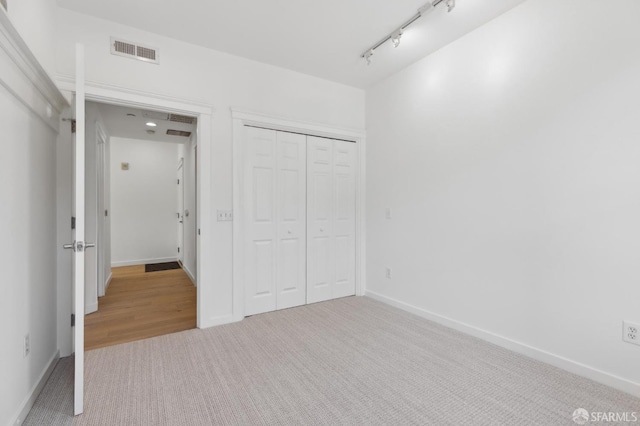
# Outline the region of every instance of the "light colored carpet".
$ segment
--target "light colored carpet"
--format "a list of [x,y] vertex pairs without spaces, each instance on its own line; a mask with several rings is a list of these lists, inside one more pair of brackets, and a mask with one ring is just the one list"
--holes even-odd
[[24,426],[71,426],[73,419],[73,390],[74,364],[73,357],[66,357],[59,360],[41,393],[36,400],[34,406],[29,413],[22,424]]
[[193,330],[86,352],[85,414],[74,419],[73,425],[323,425],[535,425],[572,425],[572,412],[579,406],[591,411],[640,411],[640,399],[522,356],[364,297],[352,297],[250,317],[238,323],[201,330]]

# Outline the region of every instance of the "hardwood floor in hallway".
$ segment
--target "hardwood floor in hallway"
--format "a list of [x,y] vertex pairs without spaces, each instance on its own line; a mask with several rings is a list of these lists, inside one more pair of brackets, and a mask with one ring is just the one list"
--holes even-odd
[[89,350],[181,331],[196,328],[196,288],[182,269],[153,272],[145,272],[144,265],[112,268],[113,276],[105,296],[99,299],[99,310],[85,317],[85,350]]

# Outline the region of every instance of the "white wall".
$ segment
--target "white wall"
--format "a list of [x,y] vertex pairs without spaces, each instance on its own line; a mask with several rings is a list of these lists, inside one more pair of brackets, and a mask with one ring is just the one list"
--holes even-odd
[[[203,300],[204,308],[201,314],[207,324],[232,317],[232,222],[215,222],[215,209],[230,210],[232,205],[232,125],[229,107],[236,106],[288,118],[359,129],[364,128],[364,91],[294,72],[217,52],[88,16],[65,10],[58,10],[56,60],[58,74],[71,77],[74,73],[73,63],[74,43],[80,41],[86,45],[86,75],[88,80],[153,93],[206,102],[216,108],[213,124],[212,168],[211,187],[213,228],[209,230],[213,245],[213,258],[203,260],[209,262],[214,273]],[[160,66],[112,55],[109,50],[111,35],[155,46],[160,50]]]
[[47,0],[7,0],[8,6],[7,12],[11,21],[40,63],[47,72],[51,75],[55,75],[55,33],[57,5],[55,1]]
[[[367,255],[367,290],[425,312],[443,316],[630,381],[640,385],[640,347],[622,342],[622,320],[640,321],[640,291],[638,267],[640,248],[640,103],[640,25],[640,1],[618,0],[605,7],[597,0],[538,0],[527,2],[367,91],[368,176]],[[385,279],[385,265],[393,268],[393,279]],[[385,219],[385,207],[392,207],[392,220]]]
[[192,278],[195,279],[197,270],[196,266],[197,254],[197,240],[196,236],[197,230],[196,199],[196,156],[195,151],[197,146],[196,142],[195,135],[190,143],[178,145],[179,157],[184,159],[184,209],[189,211],[189,216],[184,215],[183,224],[184,233],[183,246],[183,267]]
[[[0,127],[3,133],[2,139],[3,161],[0,170],[0,193],[3,197],[0,212],[0,265],[2,272],[2,294],[0,298],[0,334],[2,341],[0,348],[0,424],[4,425],[13,421],[57,351],[56,331],[56,214],[55,184],[56,178],[56,132],[45,124],[0,85]],[[27,358],[23,357],[23,341],[25,334],[30,334],[31,352]]]
[[[175,260],[177,253],[177,191],[176,172],[178,161],[178,144],[111,137],[111,222],[112,266],[118,266]],[[123,162],[129,163],[129,170],[120,170]]]

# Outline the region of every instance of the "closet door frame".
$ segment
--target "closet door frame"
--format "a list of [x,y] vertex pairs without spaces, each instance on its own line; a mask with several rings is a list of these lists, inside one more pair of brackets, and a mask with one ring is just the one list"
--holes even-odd
[[232,321],[241,321],[245,316],[244,281],[245,277],[244,240],[245,235],[244,176],[246,160],[246,155],[244,151],[245,137],[245,126],[252,126],[281,131],[355,142],[356,147],[356,275],[355,279],[356,287],[356,296],[363,296],[366,291],[365,285],[366,279],[365,261],[366,257],[365,211],[366,177],[365,163],[366,153],[366,139],[364,131],[360,131],[307,122],[296,121],[237,108],[232,108],[233,134],[233,281],[232,289],[233,293]]

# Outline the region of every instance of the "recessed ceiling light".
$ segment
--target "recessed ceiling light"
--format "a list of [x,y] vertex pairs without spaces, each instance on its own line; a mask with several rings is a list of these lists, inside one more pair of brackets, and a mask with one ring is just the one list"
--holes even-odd
[[156,123],[152,122],[147,122],[146,125],[150,127],[156,127],[157,125]]
[[126,115],[129,117],[136,117],[136,115],[132,113],[127,113]]

